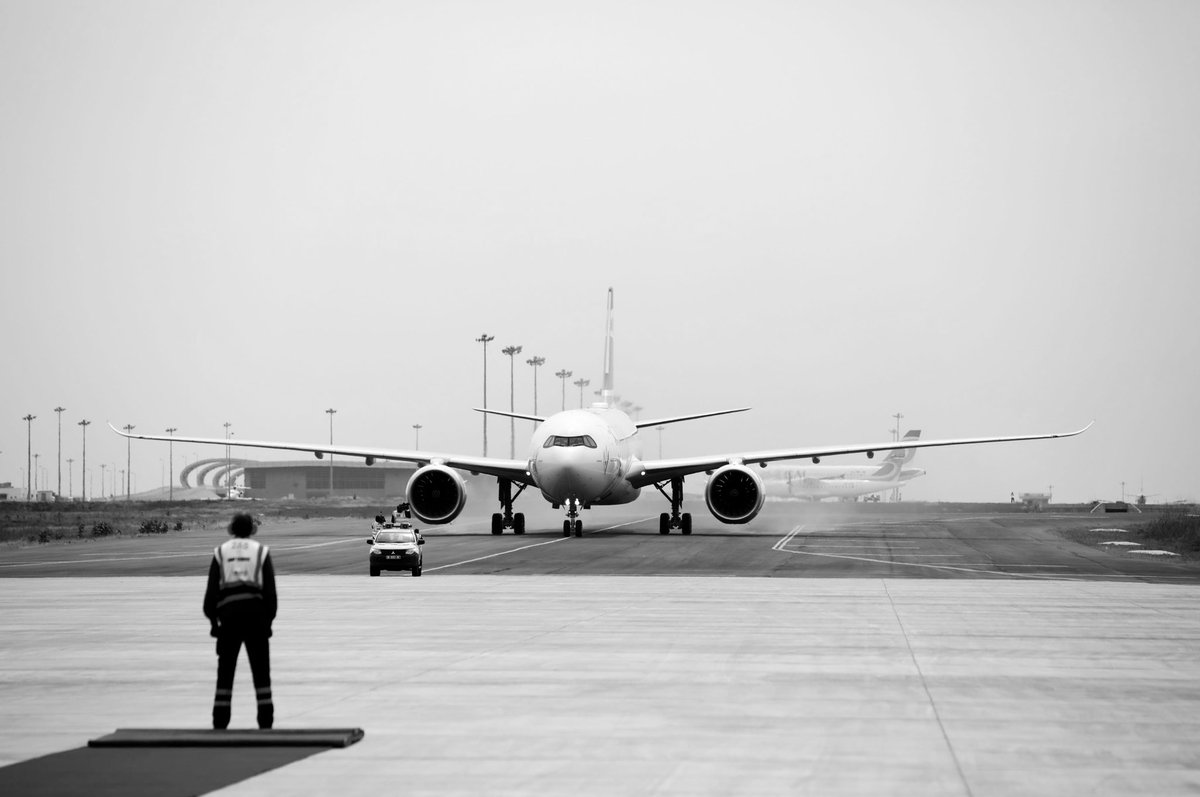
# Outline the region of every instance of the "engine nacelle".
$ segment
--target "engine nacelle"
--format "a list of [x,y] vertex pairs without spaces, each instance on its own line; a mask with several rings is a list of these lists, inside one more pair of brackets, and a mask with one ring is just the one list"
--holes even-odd
[[466,492],[464,480],[455,470],[442,465],[430,464],[419,469],[410,477],[406,491],[406,499],[413,514],[422,521],[429,524],[444,524],[453,521],[464,508],[466,500]]
[[705,491],[705,500],[711,514],[720,521],[727,524],[742,524],[750,521],[759,513],[764,503],[765,491],[760,477],[750,469],[742,465],[730,464],[718,469],[708,481]]

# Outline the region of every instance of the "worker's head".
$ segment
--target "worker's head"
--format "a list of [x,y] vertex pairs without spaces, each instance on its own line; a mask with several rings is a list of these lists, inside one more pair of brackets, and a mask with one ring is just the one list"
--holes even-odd
[[375,517],[375,521],[378,523],[383,523],[385,520],[383,515],[378,513]]
[[255,526],[253,518],[249,514],[243,513],[239,513],[234,516],[229,527],[229,532],[232,536],[243,538],[251,536],[255,531]]

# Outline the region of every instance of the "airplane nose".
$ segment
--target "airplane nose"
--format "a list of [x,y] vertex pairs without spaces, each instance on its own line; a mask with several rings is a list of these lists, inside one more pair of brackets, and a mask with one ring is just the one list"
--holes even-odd
[[562,503],[568,499],[581,497],[587,488],[585,474],[587,462],[586,448],[553,447],[539,452],[535,459],[539,487],[546,496],[556,503]]

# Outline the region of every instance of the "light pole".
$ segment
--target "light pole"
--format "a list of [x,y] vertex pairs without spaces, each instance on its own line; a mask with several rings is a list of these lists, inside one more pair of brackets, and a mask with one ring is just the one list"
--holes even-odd
[[562,380],[562,410],[565,410],[565,386],[567,381],[572,375],[572,371],[564,369],[557,372],[554,374]]
[[[225,448],[226,458],[225,477],[226,481],[225,485],[226,493],[225,497],[230,499],[229,484],[230,454],[230,448],[227,441]],[[228,441],[230,434],[229,430],[231,426],[231,423],[227,421],[223,425],[225,429],[225,439]]]
[[33,484],[33,491],[36,495],[39,489],[39,483],[40,469],[39,460],[40,454],[33,454],[34,463]]
[[59,406],[54,409],[58,417],[57,429],[58,433],[57,468],[57,487],[56,498],[61,495],[61,464],[62,460],[61,455],[61,414],[66,408]]
[[[515,412],[515,361],[514,356],[522,351],[523,346],[517,345],[502,348],[502,353],[510,357],[510,412]],[[510,458],[515,458],[515,418],[510,418]]]
[[[168,481],[169,489],[169,501],[173,501],[173,439],[169,443],[169,477]],[[177,430],[174,426],[165,430],[167,433],[173,437],[173,433]]]
[[[124,473],[131,474],[131,469],[130,465],[131,461],[131,438],[127,437],[127,467]],[[130,501],[130,485],[131,479],[126,479],[125,483],[126,501]],[[131,424],[126,424],[123,428],[127,433],[131,433],[135,427]]]
[[662,434],[665,428],[666,427],[662,425],[660,425],[655,427],[659,434],[659,459],[662,459],[663,455],[662,438]]
[[423,428],[421,424],[417,423],[412,425],[415,433],[414,447],[415,451],[420,449],[419,442],[419,432],[421,428]]
[[106,479],[106,473],[107,463],[101,463],[102,474],[101,491],[103,498],[106,488],[107,484]]
[[[487,410],[487,343],[493,340],[495,336],[490,336],[483,332],[480,337],[475,339],[476,342],[481,342],[483,346],[483,409]],[[488,414],[484,411],[482,420],[483,426],[483,456],[487,457],[487,432]]]
[[31,414],[27,414],[23,418],[27,423],[27,502],[32,501],[32,468],[31,445],[31,421],[37,417]]
[[534,403],[533,414],[537,415],[538,411],[537,392],[537,382],[538,368],[545,363],[545,358],[536,355],[526,361],[533,369],[533,387]]
[[[333,455],[331,451],[329,466],[329,497],[333,498],[334,488]],[[330,431],[330,445],[332,448],[333,442],[333,418],[337,411],[335,408],[329,408],[324,411],[329,415]]]
[[82,459],[81,488],[82,500],[86,503],[87,481],[86,458],[86,428],[91,422],[85,419],[79,421],[78,424],[82,429],[82,434],[83,452]]
[[590,384],[590,380],[581,378],[572,383],[580,388],[580,408],[584,407],[583,406],[583,388]]
[[72,458],[68,458],[66,461],[68,462],[69,490],[68,498],[73,500],[73,462],[76,461]]
[[[904,416],[899,412],[891,416],[896,419],[896,425],[893,434],[893,441],[899,441],[900,437],[900,421]],[[892,490],[892,501],[896,502],[900,501],[900,490],[898,486]]]

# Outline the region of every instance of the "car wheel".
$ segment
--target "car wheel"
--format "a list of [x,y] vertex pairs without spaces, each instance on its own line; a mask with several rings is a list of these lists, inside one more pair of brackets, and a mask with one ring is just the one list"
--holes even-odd
[[419,566],[413,568],[411,572],[413,577],[418,577],[422,575],[422,568]]
[[378,577],[380,574],[380,570],[375,567],[370,567],[370,577]]

